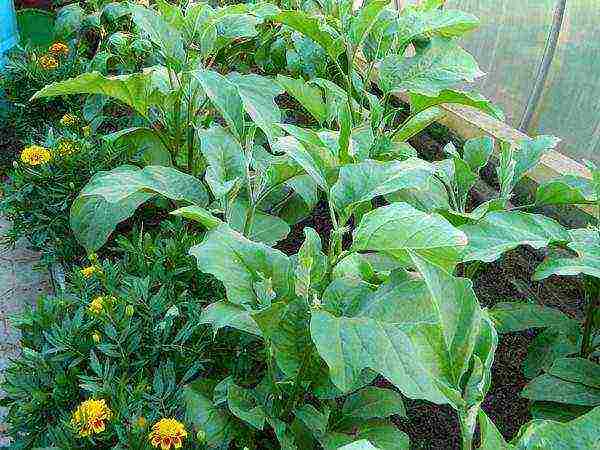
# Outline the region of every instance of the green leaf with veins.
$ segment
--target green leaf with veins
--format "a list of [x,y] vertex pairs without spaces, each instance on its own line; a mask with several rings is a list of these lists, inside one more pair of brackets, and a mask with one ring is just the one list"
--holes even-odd
[[433,173],[433,168],[429,163],[417,158],[410,158],[403,161],[380,162],[372,160],[367,160],[361,163],[344,165],[340,168],[338,180],[331,189],[331,196],[332,202],[337,211],[348,218],[356,206],[362,203],[370,201],[376,197],[392,193],[401,189],[424,187]]
[[569,241],[569,235],[566,229],[556,221],[545,216],[517,211],[500,211],[489,213],[476,223],[459,227],[467,236],[469,242],[463,255],[463,261],[472,261],[477,260],[487,262],[495,261],[504,253],[521,245],[529,245],[535,248],[541,248],[553,243]]
[[360,8],[357,15],[352,17],[348,33],[349,40],[353,45],[356,50],[363,42],[377,21],[384,8],[391,2],[388,0],[373,0]]
[[430,107],[442,104],[460,104],[472,107],[480,110],[499,120],[504,121],[504,114],[500,108],[496,106],[490,101],[478,93],[449,89],[445,89],[440,91],[439,95],[435,96],[431,96],[410,92],[409,94],[411,109],[412,113],[417,113]]
[[380,388],[373,386],[368,386],[348,396],[343,405],[342,414],[349,417],[359,419],[386,418],[392,415],[397,415],[406,417],[406,411],[401,396],[393,390]]
[[536,191],[535,204],[541,206],[545,205],[578,204],[594,204],[597,200],[592,180],[583,177],[572,175],[564,175],[541,184]]
[[429,46],[422,52],[412,57],[405,57],[401,55],[390,55],[383,59],[379,73],[379,85],[384,92],[407,91],[433,97],[439,96],[442,91],[462,82],[472,82],[483,74],[472,56],[451,40],[440,38],[433,38]]
[[453,226],[440,215],[428,213],[418,210],[405,203],[393,203],[393,204],[379,208],[365,215],[359,225],[354,231],[352,249],[356,251],[378,251],[387,253],[410,263],[407,252],[411,251],[416,253],[432,262],[448,269],[452,269],[457,262],[464,247],[467,243],[467,238],[463,232]]
[[[248,235],[248,237],[251,241],[263,243],[269,245],[273,245],[286,238],[290,231],[289,225],[281,218],[266,213],[256,209],[254,216]],[[238,198],[231,206],[229,213],[228,223],[231,228],[241,233],[243,232],[246,220],[248,209],[248,205],[245,200]]]
[[263,406],[259,402],[254,392],[250,389],[245,389],[238,386],[234,383],[231,383],[228,388],[227,393],[227,402],[230,412],[257,430],[263,430],[266,418],[266,414]]
[[137,158],[146,165],[158,165],[171,166],[171,155],[155,131],[149,128],[141,127],[131,127],[103,136],[104,140],[110,143],[117,148],[124,147],[129,155]]
[[232,303],[249,307],[260,304],[256,284],[269,279],[278,300],[282,300],[292,297],[294,292],[293,281],[293,267],[288,257],[278,250],[271,248],[264,244],[253,242],[224,224],[208,232],[203,242],[191,248],[189,253],[197,259],[198,267],[201,271],[212,274],[224,284],[227,294],[227,299]]
[[175,28],[166,22],[151,9],[137,5],[131,5],[131,9],[133,21],[136,25],[152,42],[156,46],[161,49],[165,57],[173,61],[182,62],[185,58],[184,42],[181,33]]
[[240,306],[226,301],[220,301],[209,304],[203,311],[197,322],[201,324],[210,324],[213,328],[215,338],[219,329],[226,327],[234,328],[257,336],[262,337],[262,333],[248,311]]
[[394,142],[401,143],[407,141],[425,129],[430,125],[445,115],[442,110],[436,107],[431,107],[412,115],[403,123],[401,127],[392,134],[391,139]]

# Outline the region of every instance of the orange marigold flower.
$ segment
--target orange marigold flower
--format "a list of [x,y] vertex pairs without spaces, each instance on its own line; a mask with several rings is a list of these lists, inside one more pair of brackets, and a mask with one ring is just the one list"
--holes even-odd
[[20,157],[21,161],[32,166],[43,164],[47,163],[52,157],[51,152],[47,148],[37,145],[33,145],[23,149]]
[[105,430],[106,422],[111,419],[112,413],[105,400],[103,399],[100,400],[90,399],[81,403],[73,413],[71,420],[71,424],[80,436],[86,437],[96,433],[100,433]]
[[173,418],[164,418],[153,425],[149,438],[152,446],[157,448],[160,446],[161,450],[170,450],[172,446],[177,449],[182,447],[183,439],[187,437],[187,433],[183,424],[175,419]]
[[58,68],[59,64],[57,59],[54,57],[50,55],[44,55],[39,58],[39,65],[45,70],[52,70]]
[[49,51],[52,55],[57,56],[65,56],[69,54],[69,47],[65,44],[61,42],[56,42],[49,47]]

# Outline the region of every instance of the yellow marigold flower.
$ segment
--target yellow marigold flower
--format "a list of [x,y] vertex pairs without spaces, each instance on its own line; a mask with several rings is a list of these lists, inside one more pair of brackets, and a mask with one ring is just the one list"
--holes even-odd
[[77,117],[72,114],[66,112],[60,120],[60,124],[64,126],[70,127],[75,125],[77,122]]
[[171,418],[164,418],[153,425],[149,438],[152,445],[157,448],[160,446],[161,450],[170,450],[172,446],[177,449],[182,447],[183,439],[187,437],[187,433],[183,424],[175,419]]
[[81,403],[73,413],[71,423],[80,436],[85,437],[89,436],[95,433],[100,433],[104,431],[106,424],[105,422],[111,419],[112,413],[104,399],[98,400],[90,399]]
[[62,156],[67,156],[73,154],[76,150],[75,144],[73,141],[65,139],[66,140],[61,140],[58,144],[57,149],[58,153]]
[[101,340],[101,336],[99,332],[97,331],[95,331],[92,335],[93,341],[97,344],[99,344]]
[[69,47],[65,44],[61,42],[56,42],[49,47],[49,51],[52,55],[57,56],[65,56],[69,54]]
[[84,268],[80,270],[80,272],[84,278],[88,279],[97,273],[101,273],[101,268],[95,265],[91,266],[89,266]]
[[88,312],[89,310],[92,314],[97,315],[101,314],[104,308],[104,298],[101,296],[94,298],[90,303],[88,307]]
[[39,65],[45,70],[52,70],[58,68],[59,64],[57,59],[54,57],[50,55],[45,55],[40,57],[39,61]]
[[52,156],[50,152],[47,148],[36,145],[32,145],[23,149],[20,157],[22,162],[33,166],[46,163],[50,160]]

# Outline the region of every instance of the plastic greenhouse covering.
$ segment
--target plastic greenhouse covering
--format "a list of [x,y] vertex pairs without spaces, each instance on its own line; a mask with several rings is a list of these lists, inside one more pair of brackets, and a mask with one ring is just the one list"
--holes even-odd
[[[462,45],[475,55],[486,75],[476,88],[499,105],[505,111],[507,122],[515,128],[519,128],[536,81],[536,76],[544,54],[548,37],[551,32],[556,8],[566,4],[562,21],[558,23],[560,31],[556,48],[540,91],[539,100],[533,104],[531,119],[522,130],[531,135],[542,134],[552,134],[561,137],[563,141],[559,148],[563,154],[580,161],[587,159],[600,161],[600,24],[600,1],[593,0],[448,0],[444,6],[473,13],[482,21],[479,31],[466,38]],[[401,4],[414,3],[401,0]]]

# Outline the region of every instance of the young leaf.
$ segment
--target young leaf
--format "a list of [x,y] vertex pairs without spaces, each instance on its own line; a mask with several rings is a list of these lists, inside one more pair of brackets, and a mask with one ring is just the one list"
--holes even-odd
[[347,397],[342,408],[342,413],[346,416],[361,419],[386,418],[392,415],[398,415],[406,417],[406,411],[401,396],[391,389],[385,389],[369,386]]
[[176,210],[170,212],[171,215],[180,216],[193,220],[200,223],[209,230],[213,229],[217,227],[223,223],[220,219],[216,217],[209,211],[204,208],[194,205],[190,205],[192,206],[183,207]]
[[419,133],[444,115],[443,111],[436,107],[430,107],[411,116],[391,137],[393,142],[405,142]]
[[516,211],[512,212],[506,211],[489,213],[477,223],[465,225],[459,228],[467,235],[469,241],[463,256],[463,261],[470,261],[477,260],[487,262],[495,261],[504,253],[521,245],[529,245],[535,248],[541,248],[556,242],[566,242],[570,240],[567,230],[554,220],[544,216]]
[[176,62],[182,62],[185,58],[185,53],[183,39],[179,31],[167,23],[151,9],[137,5],[132,5],[131,8],[133,22],[148,36],[154,45],[161,49],[167,59]]
[[219,329],[226,327],[231,327],[257,336],[262,337],[262,334],[256,323],[252,318],[247,310],[235,304],[225,301],[219,301],[210,304],[203,310],[198,322],[202,324],[210,324],[213,328],[215,337]]
[[355,49],[362,45],[364,40],[374,26],[385,7],[390,3],[389,0],[373,0],[360,8],[357,16],[353,17],[348,32],[348,36]]

